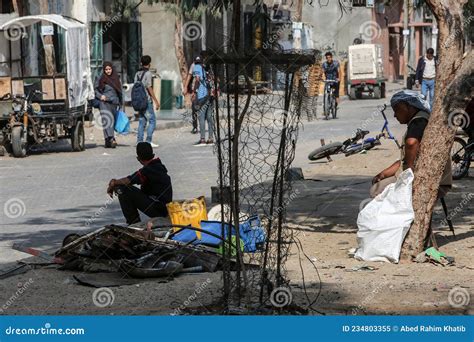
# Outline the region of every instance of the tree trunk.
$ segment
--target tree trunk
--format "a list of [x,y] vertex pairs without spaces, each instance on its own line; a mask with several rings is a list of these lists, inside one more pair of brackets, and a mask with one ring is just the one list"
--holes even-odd
[[[439,32],[438,54],[439,64],[437,68],[435,96],[432,113],[423,137],[419,155],[414,171],[415,175],[413,197],[413,205],[415,213],[415,219],[402,247],[402,258],[406,259],[415,256],[423,250],[424,242],[429,230],[433,208],[436,202],[439,185],[446,163],[449,159],[450,151],[453,141],[456,127],[448,122],[449,113],[456,109],[464,109],[467,105],[467,96],[459,96],[460,85],[466,81],[459,81],[465,78],[461,74],[472,70],[472,55],[463,62],[462,56],[463,34],[463,6],[468,0],[426,0],[437,20]],[[472,84],[468,90],[472,94]],[[453,105],[459,106],[454,109]]]
[[[54,50],[53,37],[48,35],[42,36],[43,40],[44,53],[45,57],[45,63],[46,71],[47,75],[54,75],[56,72],[56,63]],[[46,0],[42,0],[40,4],[40,9],[42,14],[49,14],[49,9],[48,3]],[[45,21],[41,21],[43,25],[53,25],[50,23]]]
[[[184,87],[188,72],[188,67],[185,56],[183,44],[182,33],[182,28],[183,22],[181,14],[177,14],[175,22],[175,32],[174,37],[175,53],[177,58],[178,64],[183,86],[183,92],[185,91]],[[188,109],[191,105],[191,98],[189,94],[185,98],[185,105]]]
[[14,12],[18,14],[18,16],[23,16],[23,8],[22,1],[20,0],[13,0],[12,3],[14,11]]

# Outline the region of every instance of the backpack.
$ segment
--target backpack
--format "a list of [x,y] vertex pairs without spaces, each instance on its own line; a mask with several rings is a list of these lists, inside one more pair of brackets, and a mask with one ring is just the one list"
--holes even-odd
[[142,112],[146,111],[148,104],[148,100],[147,91],[142,81],[144,77],[144,75],[149,71],[144,71],[141,76],[140,79],[135,82],[132,88],[131,95],[131,104],[135,111]]
[[215,97],[217,94],[215,82],[215,77],[210,67],[207,71],[206,69],[202,64],[201,67],[203,72],[204,78],[201,83],[205,85],[207,90],[208,90],[208,96],[213,97]]

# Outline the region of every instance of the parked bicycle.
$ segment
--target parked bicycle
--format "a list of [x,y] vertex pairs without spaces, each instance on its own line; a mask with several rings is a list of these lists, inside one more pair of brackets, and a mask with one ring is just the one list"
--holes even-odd
[[337,113],[337,105],[335,93],[335,89],[337,82],[336,80],[324,80],[325,85],[324,90],[324,94],[323,109],[325,118],[327,121],[330,115],[334,119],[336,119]]
[[[393,140],[400,149],[400,145],[397,140],[390,131],[388,121],[386,117],[385,112],[387,106],[384,104],[383,106],[378,108],[384,119],[384,124],[381,130],[381,133],[373,137],[364,139],[370,132],[366,130],[357,129],[355,136],[346,140],[343,142],[334,142],[320,147],[311,152],[308,156],[309,160],[317,160],[329,157],[329,156],[341,153],[345,154],[346,157],[362,151],[371,149],[376,146],[381,144],[379,139],[384,138]],[[358,141],[363,140],[362,143]]]
[[468,175],[471,161],[474,157],[474,141],[468,143],[460,136],[456,136],[451,150],[452,170],[452,177],[454,180],[458,180]]

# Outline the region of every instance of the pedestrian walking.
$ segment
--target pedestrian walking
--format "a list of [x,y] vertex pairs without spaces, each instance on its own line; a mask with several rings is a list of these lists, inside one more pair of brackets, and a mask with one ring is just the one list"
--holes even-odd
[[114,135],[115,120],[119,108],[122,103],[122,87],[120,79],[118,75],[115,71],[111,62],[104,62],[102,75],[96,80],[95,89],[95,96],[99,101],[100,119],[103,130],[105,143],[105,148],[115,148],[117,145]]
[[[196,57],[193,62],[189,68],[188,74],[185,81],[183,86],[184,96],[188,94],[192,94],[193,92],[193,87],[194,75],[193,77],[194,70],[195,60],[201,57]],[[191,131],[192,134],[196,134],[198,131],[198,115],[194,107],[195,106],[191,106],[191,116],[192,120],[193,128]]]
[[[214,134],[214,124],[212,114],[213,102],[211,96],[211,88],[203,62],[200,57],[197,57],[194,62],[192,95],[192,101],[194,109],[198,113],[200,135],[200,139],[194,146],[205,146],[214,144],[213,138]],[[206,141],[206,121],[208,128],[208,138]]]
[[[135,74],[134,85],[132,91],[132,104],[134,108],[136,108],[135,103],[139,101],[139,123],[137,137],[137,144],[143,141],[146,128],[147,134],[146,140],[152,147],[156,147],[160,146],[152,141],[154,131],[156,127],[156,116],[153,104],[155,104],[156,111],[160,109],[160,104],[153,91],[152,84],[153,75],[150,70],[151,62],[151,57],[145,54],[141,59],[141,69]],[[141,102],[147,102],[142,104]]]
[[429,103],[432,110],[434,96],[435,86],[437,59],[434,55],[434,48],[428,48],[425,55],[419,59],[416,71],[415,79],[415,83],[418,88],[421,83],[421,93]]

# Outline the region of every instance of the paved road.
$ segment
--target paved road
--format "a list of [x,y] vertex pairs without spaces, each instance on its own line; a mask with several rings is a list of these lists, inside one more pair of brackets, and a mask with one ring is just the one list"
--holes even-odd
[[[38,152],[23,159],[4,157],[0,158],[0,204],[4,209],[1,213],[0,264],[25,257],[25,254],[12,251],[9,246],[14,242],[46,250],[58,246],[65,235],[71,232],[84,231],[99,227],[107,223],[123,223],[123,218],[117,201],[110,201],[105,192],[108,179],[126,176],[139,167],[135,158],[134,135],[118,138],[120,146],[116,150],[105,149],[98,143],[101,132],[91,128],[87,133],[87,150],[80,153],[69,152],[69,145],[65,142],[55,146],[48,146],[46,152]],[[210,187],[217,184],[217,162],[212,147],[192,147],[198,136],[189,134],[189,127],[154,132],[160,146],[155,152],[164,162],[172,176],[174,192],[174,198],[179,199],[204,195],[210,198]],[[366,99],[357,101],[345,101],[340,106],[339,119],[330,121],[318,120],[311,122],[304,122],[304,126],[300,133],[294,166],[307,167],[308,163],[306,157],[311,150],[318,146],[320,138],[325,138],[327,142],[349,137],[357,127],[361,126],[375,133],[383,126],[382,117],[374,114],[377,106],[386,101]],[[395,132],[401,133],[400,127],[393,118],[393,113],[389,109],[388,114]]]

